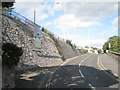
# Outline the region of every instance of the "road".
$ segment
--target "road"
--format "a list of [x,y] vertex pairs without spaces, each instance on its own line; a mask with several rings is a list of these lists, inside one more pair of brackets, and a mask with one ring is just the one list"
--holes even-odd
[[[94,90],[96,90],[96,88],[113,88],[117,90],[119,82],[119,78],[115,77],[111,71],[109,70],[105,70],[103,69],[101,64],[102,60],[100,62],[100,59],[104,58],[101,56],[103,58],[100,58],[100,55],[94,54],[87,54],[89,55],[84,55],[69,61],[58,67],[57,67],[51,71],[50,75],[47,75],[43,80],[41,87],[43,87],[44,89],[44,87],[49,89],[50,88],[90,88]],[[45,79],[46,78],[48,79]]]
[[0,58],[0,90],[2,89],[2,60]]

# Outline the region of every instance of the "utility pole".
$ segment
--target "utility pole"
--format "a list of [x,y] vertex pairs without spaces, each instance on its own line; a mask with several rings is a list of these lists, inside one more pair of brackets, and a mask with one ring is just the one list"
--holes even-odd
[[90,31],[88,27],[88,41],[89,45],[88,43],[89,49],[90,54],[91,52],[90,49],[91,51],[90,45],[91,41],[90,43]]
[[90,32],[88,28],[88,36],[89,46],[90,48]]
[[35,9],[34,11],[34,22],[35,24],[36,14]]

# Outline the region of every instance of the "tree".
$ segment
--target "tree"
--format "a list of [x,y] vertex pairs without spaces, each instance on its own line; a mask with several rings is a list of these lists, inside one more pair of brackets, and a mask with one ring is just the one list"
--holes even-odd
[[83,49],[84,54],[88,53],[88,50]]
[[71,42],[73,41],[69,40],[66,40],[66,43],[70,45],[71,46],[73,46]]
[[74,43],[74,47],[76,48],[77,47]]
[[99,54],[102,54],[102,50],[100,49],[98,50],[97,50]]
[[85,46],[85,48],[90,48],[87,46]]
[[2,7],[5,8],[9,8],[13,6],[14,4],[14,2],[2,2]]
[[120,50],[120,37],[116,36],[112,36],[114,37],[110,37],[109,40],[109,41],[111,45],[110,50],[112,51],[119,52]]
[[[110,37],[108,41],[103,45],[103,50],[105,53],[107,49],[108,50],[116,52],[120,52],[120,37],[118,36],[112,36],[114,37]],[[110,48],[109,46],[109,42],[111,46]]]
[[43,28],[42,26],[41,31],[45,31],[44,26]]
[[105,51],[109,49],[109,41],[107,41],[103,46],[103,50],[105,54],[107,52]]

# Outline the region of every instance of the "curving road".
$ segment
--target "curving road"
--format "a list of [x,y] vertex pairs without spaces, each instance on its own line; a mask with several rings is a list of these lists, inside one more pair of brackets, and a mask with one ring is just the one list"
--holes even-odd
[[65,63],[58,67],[54,68],[50,74],[51,75],[47,75],[45,78],[47,77],[47,79],[42,79],[45,81],[42,83],[42,87],[44,87],[43,85],[45,84],[46,85],[44,86],[49,89],[50,88],[87,88],[95,90],[99,88],[111,88],[115,90],[115,89],[118,90],[118,86],[119,82],[118,78],[113,75],[114,74],[109,71],[111,70],[106,70],[102,69],[102,67],[101,63],[99,59],[99,55],[95,54],[91,54],[87,55],[84,55],[69,61]]

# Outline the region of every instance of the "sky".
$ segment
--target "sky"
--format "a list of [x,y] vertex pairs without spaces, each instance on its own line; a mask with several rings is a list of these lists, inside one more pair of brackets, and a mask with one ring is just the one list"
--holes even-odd
[[34,21],[33,19],[34,15],[34,9],[36,12],[36,23],[40,25],[42,27],[46,28],[50,31],[59,36],[62,38],[72,40],[72,43],[76,44],[78,46],[83,46],[81,47],[90,46],[100,48],[102,48],[103,44],[111,37],[115,35],[118,35],[118,4],[117,0],[108,0],[104,0],[104,2],[96,0],[83,0],[85,1],[77,0],[48,0],[50,1],[44,0],[36,0],[38,1],[32,0],[26,0],[28,2],[25,2],[25,0],[18,0],[17,0],[14,6],[15,8],[14,10],[19,13],[31,20]]

